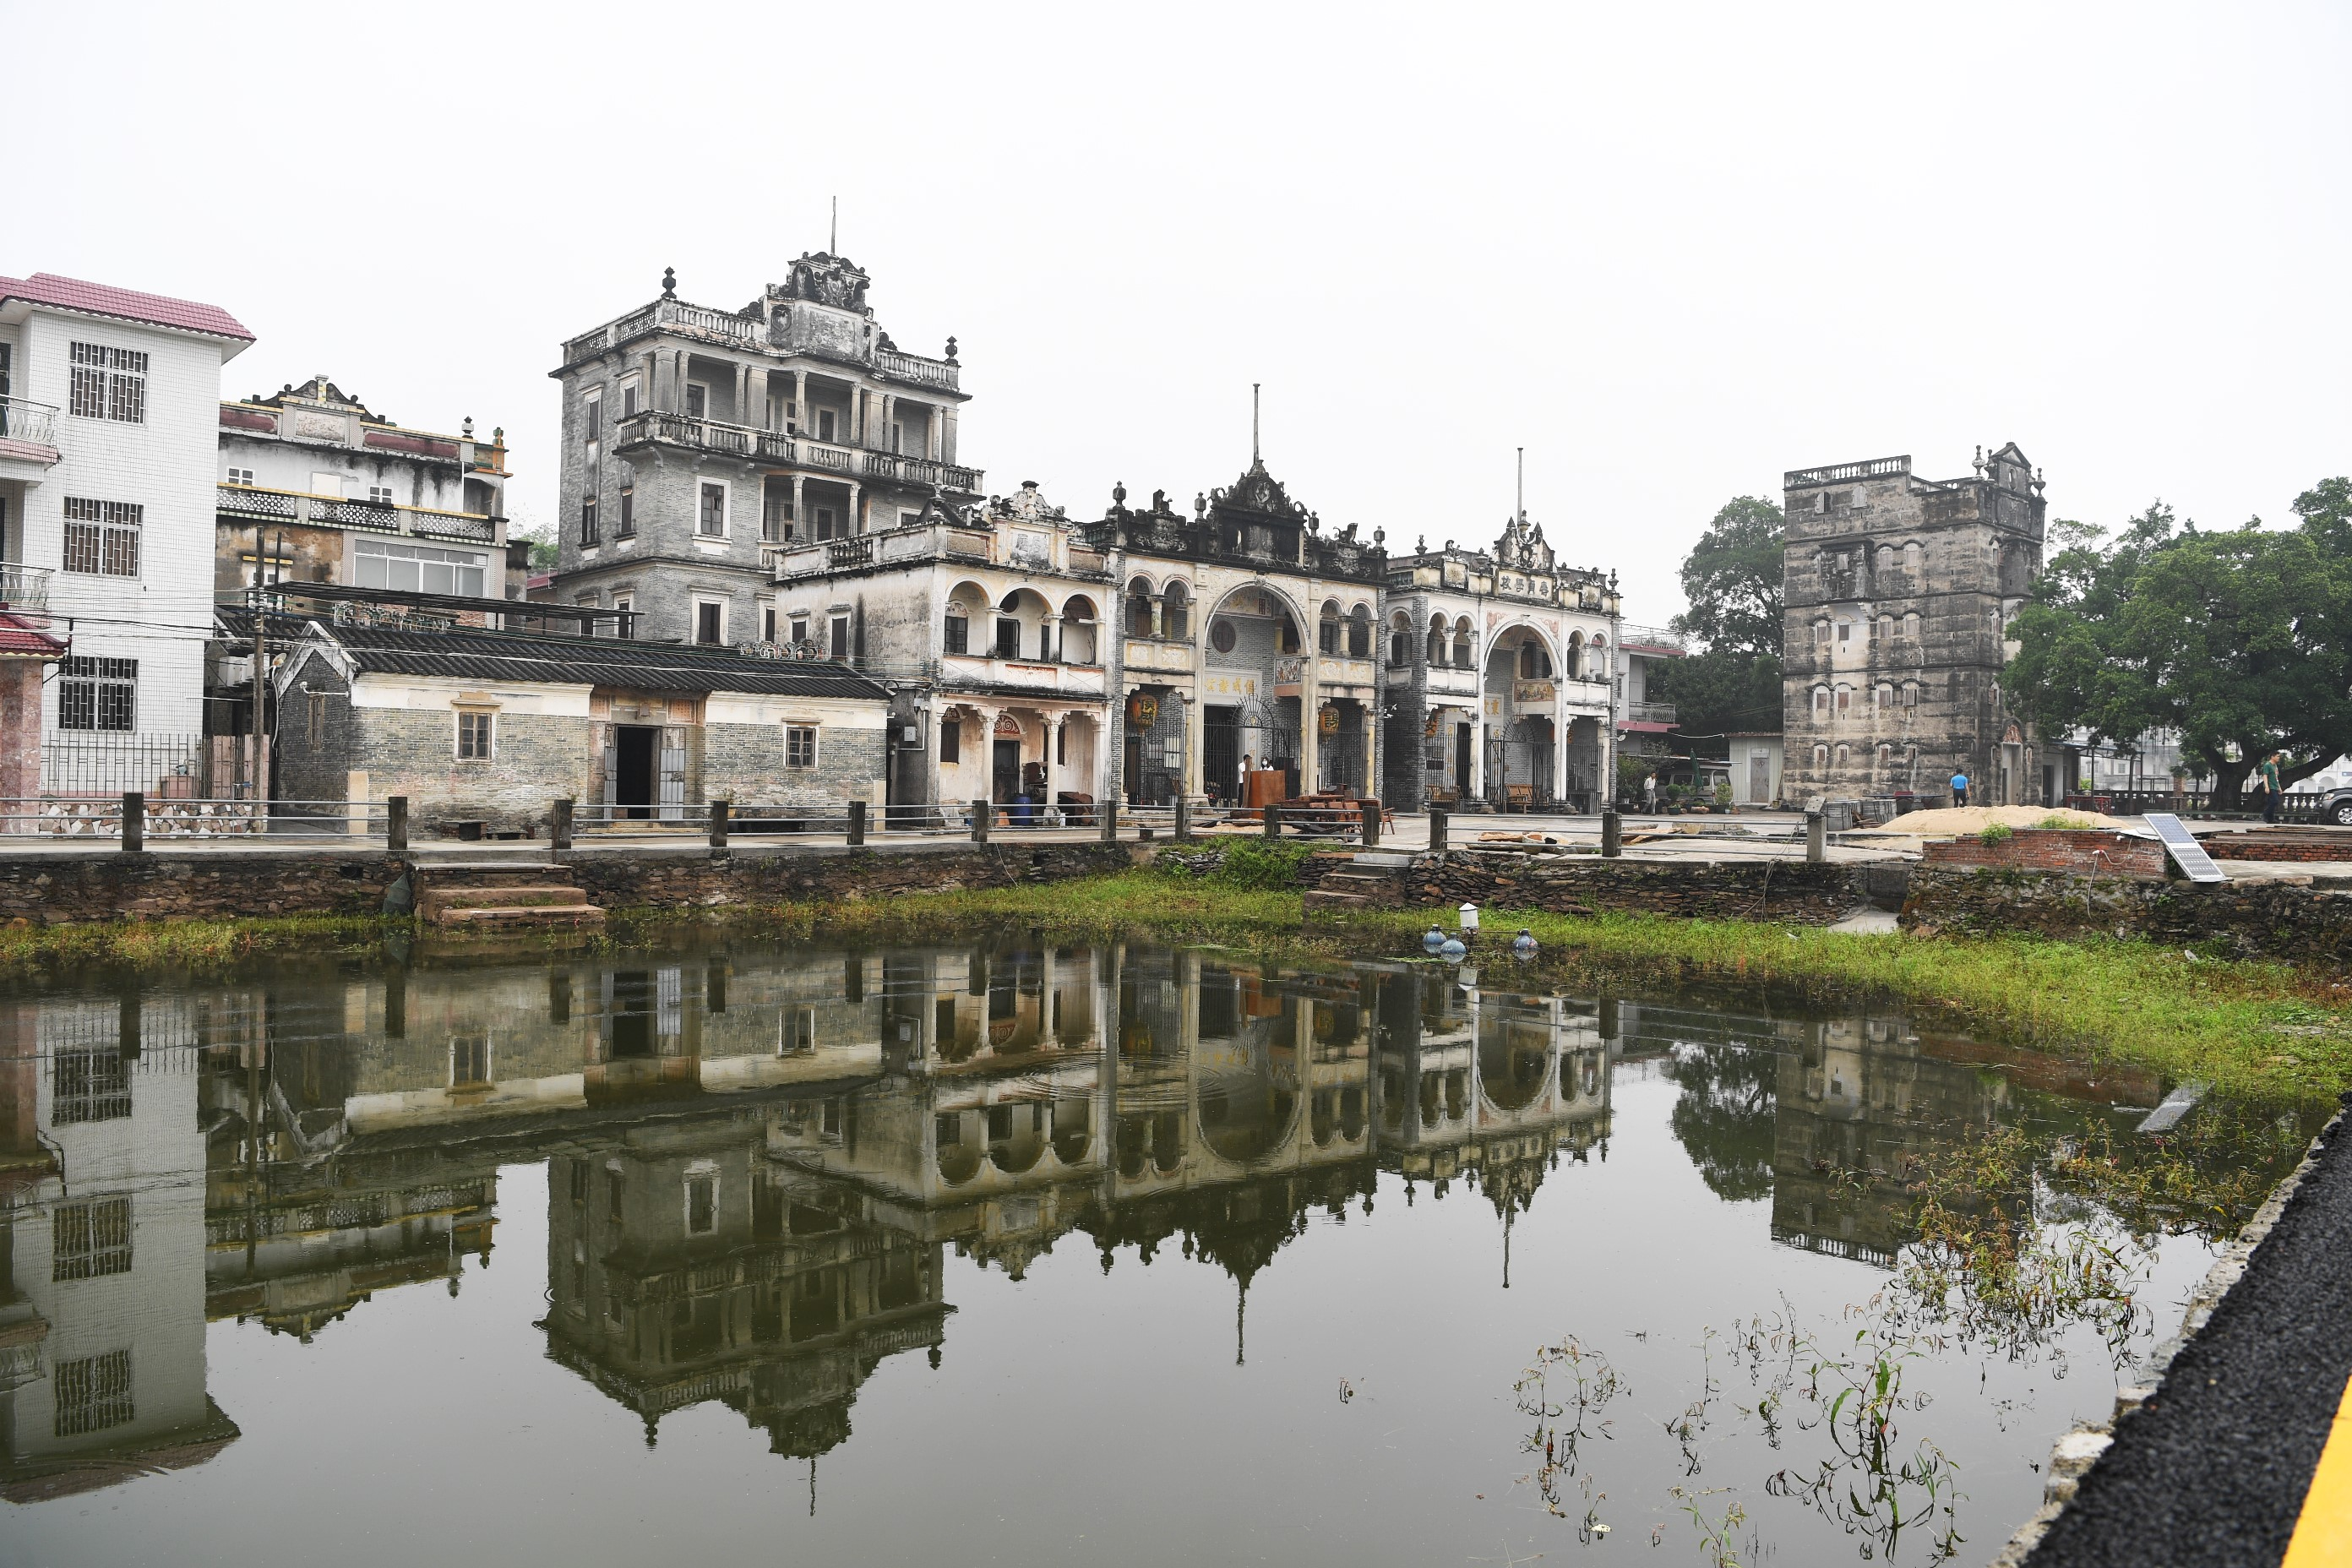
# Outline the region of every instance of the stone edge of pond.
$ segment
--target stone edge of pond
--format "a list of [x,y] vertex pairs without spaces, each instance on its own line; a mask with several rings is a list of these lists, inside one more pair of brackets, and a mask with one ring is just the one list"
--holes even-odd
[[2021,1568],[2076,1495],[2081,1480],[2111,1445],[2116,1423],[2156,1394],[2182,1350],[2203,1331],[2226,1295],[2243,1278],[2252,1254],[2273,1229],[2286,1207],[2352,1112],[2340,1109],[2314,1138],[2295,1169],[2284,1178],[2233,1241],[2222,1249],[2188,1299],[2179,1331],[2158,1344],[2138,1367],[2136,1380],[2118,1388],[2114,1408],[2105,1423],[2077,1425],[2055,1441],[2046,1468],[2043,1502],[2007,1542],[1987,1568]]

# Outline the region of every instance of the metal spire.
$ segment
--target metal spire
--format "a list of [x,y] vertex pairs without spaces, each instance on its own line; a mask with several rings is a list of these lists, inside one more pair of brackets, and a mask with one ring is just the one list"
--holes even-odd
[[1260,445],[1260,384],[1253,383],[1253,467],[1257,466],[1261,462]]
[[837,255],[838,198],[836,194],[831,199],[832,216],[829,228],[828,255]]

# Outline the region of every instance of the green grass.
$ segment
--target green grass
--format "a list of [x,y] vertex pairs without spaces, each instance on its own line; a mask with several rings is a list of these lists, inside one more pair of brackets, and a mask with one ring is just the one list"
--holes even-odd
[[389,934],[409,929],[406,918],[356,916],[300,915],[247,919],[0,926],[0,982],[46,970],[92,966],[220,972],[268,955],[297,952],[320,956],[373,954]]
[[[1620,915],[1584,918],[1497,908],[1485,911],[1489,963],[1501,963],[1507,935],[1526,925],[1544,947],[1530,976],[1580,991],[1655,995],[1696,987],[1720,995],[1764,991],[1789,1000],[1896,1002],[1956,1031],[2209,1080],[2224,1092],[2315,1103],[2352,1088],[2352,986],[2277,963],[2190,958],[2180,951],[2132,941],[1844,935],[1772,923]],[[821,942],[925,942],[998,930],[1034,930],[1068,942],[1133,937],[1360,956],[1415,956],[1433,910],[1378,911],[1303,933],[1298,893],[1143,869],[1053,884],[714,910],[613,910],[606,945],[624,947],[683,940],[714,925],[732,932]],[[405,921],[311,916],[233,921],[0,928],[0,979],[41,969],[95,964],[218,971],[280,953],[369,956]]]

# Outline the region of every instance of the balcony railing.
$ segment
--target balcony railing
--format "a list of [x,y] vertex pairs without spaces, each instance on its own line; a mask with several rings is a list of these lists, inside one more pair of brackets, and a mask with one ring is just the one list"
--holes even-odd
[[1673,723],[1676,722],[1676,709],[1674,703],[1651,701],[1632,701],[1625,705],[1624,718],[1627,721]]
[[[697,306],[675,300],[657,300],[612,323],[565,341],[561,349],[564,364],[572,364],[652,331],[669,331],[742,348],[771,349],[765,320]],[[876,372],[898,380],[950,392],[959,389],[960,368],[956,363],[877,347],[869,356]],[[823,358],[844,358],[818,345],[807,345]]]
[[47,609],[50,569],[0,562],[0,605],[12,610],[38,611]]
[[241,485],[221,484],[216,487],[216,510],[222,516],[361,530],[373,532],[426,536],[487,544],[497,542],[499,519],[487,515],[396,505],[393,503],[318,496]]
[[1909,454],[1885,458],[1786,471],[1784,477],[1784,488],[1794,489],[1859,479],[1908,474],[1911,464]]
[[56,406],[15,397],[0,397],[0,440],[54,449],[57,410]]
[[1675,654],[1687,654],[1688,643],[1684,635],[1661,627],[1627,624],[1620,627],[1619,639],[1621,647],[1643,651],[1666,651]]
[[643,411],[616,422],[616,449],[625,451],[635,446],[656,443],[793,467],[834,476],[936,487],[952,491],[978,494],[982,471],[931,459],[865,450],[751,426],[665,411]]
[[889,350],[877,349],[874,357],[877,371],[896,378],[950,391],[958,390],[959,366],[929,360]]

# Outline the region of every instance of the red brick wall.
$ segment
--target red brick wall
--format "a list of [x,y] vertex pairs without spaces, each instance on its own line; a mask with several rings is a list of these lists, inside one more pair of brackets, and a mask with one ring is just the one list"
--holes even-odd
[[2352,834],[2319,842],[2295,842],[2264,841],[2230,834],[2219,834],[2200,840],[2213,858],[2254,861],[2307,862],[2352,861]]
[[2160,843],[2105,829],[2058,829],[2021,828],[1990,844],[1975,836],[1924,845],[1922,860],[1930,866],[1995,868],[2158,879],[2166,876],[2166,854]]

